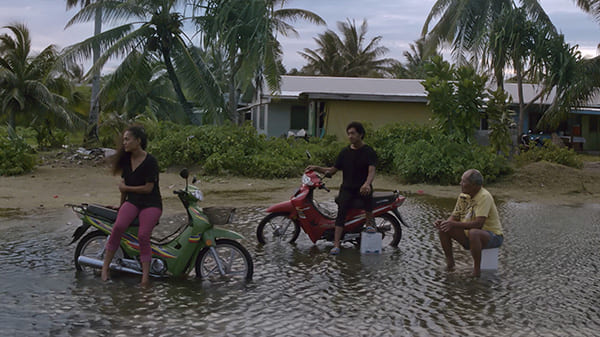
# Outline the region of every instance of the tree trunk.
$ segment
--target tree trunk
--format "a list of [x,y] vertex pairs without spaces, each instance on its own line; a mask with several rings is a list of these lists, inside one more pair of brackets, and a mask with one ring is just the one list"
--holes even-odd
[[240,116],[237,113],[236,94],[235,81],[232,76],[229,81],[229,87],[228,108],[230,117],[233,123],[237,125],[241,125],[242,124],[242,120],[240,120]]
[[515,62],[516,73],[519,104],[519,120],[517,128],[518,128],[517,137],[520,137],[521,133],[523,132],[525,108],[523,94],[523,82],[521,64],[520,62]]
[[175,70],[170,57],[170,51],[168,48],[162,47],[161,50],[169,78],[173,86],[174,90],[183,109],[185,114],[189,118],[190,122],[193,121],[193,115],[192,106],[187,100],[184,94],[179,81],[176,74]]
[[[92,147],[99,144],[98,128],[100,112],[99,94],[100,88],[100,69],[98,69],[93,73],[90,108],[86,132],[84,136],[84,143],[86,147]],[[101,34],[102,22],[102,10],[98,8],[95,14],[95,21],[94,36]],[[93,50],[93,63],[96,64],[100,55],[100,50],[99,45],[94,45]]]
[[230,69],[230,73],[228,87],[228,92],[229,92],[227,105],[228,107],[230,119],[233,123],[237,125],[241,125],[243,121],[240,118],[236,110],[237,110],[236,90],[235,83],[235,76],[237,72],[237,68],[235,60],[235,55],[229,57]]
[[8,123],[9,127],[10,126],[14,131],[16,126],[15,117],[15,112],[14,110],[9,108]]

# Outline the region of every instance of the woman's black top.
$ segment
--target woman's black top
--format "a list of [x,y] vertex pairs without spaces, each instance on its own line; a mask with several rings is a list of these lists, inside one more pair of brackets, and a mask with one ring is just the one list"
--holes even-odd
[[127,186],[142,186],[149,182],[155,183],[151,193],[145,194],[127,192],[125,200],[133,204],[139,208],[157,207],[162,209],[162,201],[159,186],[159,168],[156,158],[148,153],[143,161],[136,169],[132,171],[131,160],[129,159],[124,162],[122,177]]

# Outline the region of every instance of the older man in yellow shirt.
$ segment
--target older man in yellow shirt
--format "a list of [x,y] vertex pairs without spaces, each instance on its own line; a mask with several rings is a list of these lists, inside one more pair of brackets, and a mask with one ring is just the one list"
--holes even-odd
[[481,249],[499,247],[503,241],[503,234],[496,206],[492,196],[483,186],[483,177],[478,170],[470,169],[463,174],[460,184],[462,193],[458,197],[456,205],[448,220],[438,220],[434,223],[439,232],[440,243],[445,253],[448,271],[454,269],[455,264],[452,249],[452,239],[456,240],[466,249],[471,251],[474,265],[473,276],[480,276]]

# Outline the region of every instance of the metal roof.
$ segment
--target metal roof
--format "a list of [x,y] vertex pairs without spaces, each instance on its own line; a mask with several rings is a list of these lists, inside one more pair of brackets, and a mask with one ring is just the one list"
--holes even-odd
[[[314,76],[282,76],[280,91],[266,96],[271,98],[288,99],[295,99],[303,97],[311,99],[355,100],[366,101],[427,102],[427,94],[419,79],[401,79],[338,77]],[[524,103],[529,103],[542,89],[542,85],[530,84],[523,84]],[[511,95],[513,104],[518,104],[517,83],[504,83],[505,90]],[[535,102],[539,104],[551,104],[555,94],[553,90],[549,95]],[[596,97],[590,106],[600,106],[600,97]],[[489,89],[496,89],[495,85]]]

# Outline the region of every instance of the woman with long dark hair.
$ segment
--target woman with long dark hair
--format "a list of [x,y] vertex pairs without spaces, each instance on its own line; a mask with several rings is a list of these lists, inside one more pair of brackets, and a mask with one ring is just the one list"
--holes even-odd
[[149,284],[149,276],[151,256],[151,246],[150,239],[152,230],[157,223],[162,213],[162,201],[159,188],[159,169],[157,159],[145,151],[147,144],[147,135],[142,127],[134,125],[127,128],[123,133],[121,146],[114,157],[112,170],[114,175],[121,174],[122,179],[119,185],[121,197],[117,218],[107,244],[102,271],[102,280],[106,281],[110,278],[109,271],[110,264],[119,246],[122,235],[137,216],[139,220],[138,238],[140,249],[140,259],[142,266],[142,277],[141,284],[145,286]]

